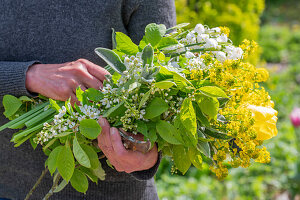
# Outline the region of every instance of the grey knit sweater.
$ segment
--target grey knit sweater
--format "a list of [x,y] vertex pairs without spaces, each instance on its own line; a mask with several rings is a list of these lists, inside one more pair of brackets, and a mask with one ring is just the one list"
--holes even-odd
[[[162,23],[169,27],[175,25],[175,10],[173,0],[52,0],[0,0],[0,99],[6,94],[19,95],[30,95],[25,88],[25,75],[29,66],[36,62],[46,63],[62,63],[84,58],[101,66],[105,65],[94,53],[95,47],[104,47],[111,48],[111,28],[126,33],[137,43],[141,38],[146,25],[151,22]],[[40,148],[33,151],[29,143],[24,144],[18,148],[14,148],[10,141],[13,131],[1,131],[0,136],[0,198],[15,199],[24,199],[26,194],[34,184],[44,168],[44,162],[46,158]],[[85,195],[77,192],[69,186],[61,192],[54,195],[51,199],[62,199],[66,200],[81,199],[157,199],[156,190],[154,184],[153,177],[157,169],[158,163],[151,169],[130,174],[120,173],[110,168],[102,160],[103,166],[107,173],[106,180],[97,184],[89,183],[89,189]],[[31,198],[34,199],[42,199],[43,195],[47,193],[52,184],[52,178],[48,175]],[[0,107],[0,124],[7,122],[3,114],[3,108]]]

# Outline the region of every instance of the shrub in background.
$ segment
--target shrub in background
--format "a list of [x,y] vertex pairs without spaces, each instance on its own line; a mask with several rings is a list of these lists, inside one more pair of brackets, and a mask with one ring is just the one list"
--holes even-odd
[[258,36],[260,21],[260,17],[264,9],[265,4],[265,0],[200,0],[175,0],[176,5],[177,17],[177,23],[190,22],[192,26],[200,22],[201,23],[209,25],[210,27],[219,26],[228,26],[231,30],[230,37],[235,45],[236,44],[239,43],[246,38],[250,40],[257,40]]

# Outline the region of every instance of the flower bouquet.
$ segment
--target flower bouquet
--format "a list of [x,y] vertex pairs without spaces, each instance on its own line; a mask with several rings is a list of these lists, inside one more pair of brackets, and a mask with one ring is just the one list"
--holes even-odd
[[[274,104],[265,89],[258,84],[268,79],[268,72],[262,68],[258,68],[244,61],[258,46],[255,42],[246,40],[238,47],[234,46],[228,37],[229,29],[225,27],[210,28],[199,24],[192,29],[186,29],[187,24],[180,24],[169,29],[163,25],[151,24],[147,25],[144,37],[137,46],[130,38],[121,32],[112,32],[113,50],[98,47],[95,52],[108,64],[105,68],[112,74],[103,82],[103,87],[98,90],[91,88],[83,91],[78,87],[76,95],[80,105],[71,105],[70,100],[63,102],[41,97],[37,100],[24,97],[17,98],[7,94],[3,100],[6,116],[12,120],[0,128],[22,129],[14,134],[11,140],[16,147],[29,140],[34,148],[40,144],[48,158],[45,165],[54,177],[53,192],[60,192],[69,182],[77,191],[85,193],[88,188],[88,177],[93,183],[106,177],[99,161],[99,149],[94,141],[101,132],[101,128],[97,121],[100,116],[107,118],[111,126],[119,128],[125,147],[146,153],[155,142],[163,155],[171,157],[174,166],[173,170],[185,174],[191,165],[201,170],[202,163],[206,162],[219,179],[226,178],[229,167],[248,167],[252,160],[262,163],[270,162],[270,154],[262,145],[264,141],[276,135],[277,112],[273,108]],[[138,141],[126,134],[128,131],[134,134],[141,133],[144,137],[144,141]]]

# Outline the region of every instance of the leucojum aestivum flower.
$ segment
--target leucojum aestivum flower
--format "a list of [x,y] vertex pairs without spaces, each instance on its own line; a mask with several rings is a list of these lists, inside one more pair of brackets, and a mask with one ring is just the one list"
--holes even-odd
[[[159,150],[166,156],[171,157],[174,165],[174,171],[179,171],[184,174],[192,165],[201,170],[202,163],[207,162],[212,170],[220,180],[228,175],[228,167],[249,167],[252,161],[266,163],[270,161],[270,154],[263,145],[263,141],[276,136],[277,111],[273,109],[274,105],[269,95],[259,83],[266,81],[269,75],[266,69],[256,67],[244,61],[257,47],[256,42],[246,40],[238,47],[234,46],[228,37],[229,29],[225,27],[210,28],[199,24],[191,29],[186,29],[187,24],[181,24],[169,29],[163,25],[149,24],[145,30],[145,35],[138,45],[134,44],[129,37],[120,32],[113,32],[113,50],[98,48],[94,51],[108,64],[106,68],[112,74],[103,82],[103,87],[98,90],[90,88],[85,91],[78,88],[76,94],[81,105],[76,104],[72,108],[70,101],[62,102],[43,98],[38,101],[24,97],[18,98],[8,95],[4,97],[5,114],[12,120],[0,128],[27,128],[13,135],[12,140],[17,147],[29,139],[34,148],[40,144],[48,157],[46,166],[54,177],[56,191],[60,191],[69,181],[77,191],[85,193],[88,188],[88,178],[94,182],[105,179],[105,175],[98,158],[101,150],[93,143],[102,130],[96,120],[101,116],[107,118],[111,125],[135,134],[140,133],[153,144],[157,143]],[[13,107],[6,102],[15,102]],[[63,177],[61,182],[57,177]]]

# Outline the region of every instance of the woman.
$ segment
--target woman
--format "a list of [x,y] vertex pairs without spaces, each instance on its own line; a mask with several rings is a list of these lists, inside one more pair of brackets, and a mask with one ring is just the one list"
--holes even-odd
[[[106,64],[94,54],[95,47],[102,47],[111,48],[111,28],[126,33],[137,43],[142,38],[146,24],[154,22],[160,24],[164,24],[168,27],[175,25],[175,9],[173,0],[116,0],[112,1],[102,0],[79,1],[43,0],[2,0],[0,8],[0,72],[1,99],[6,93],[18,96],[40,93],[48,97],[60,100],[65,100],[71,96],[75,102],[74,89],[80,85],[83,89],[91,87],[98,88],[102,85],[106,71],[100,67]],[[89,183],[89,189],[85,195],[77,192],[69,186],[59,193],[52,196],[52,199],[157,199],[153,178],[159,163],[159,158],[156,147],[145,155],[125,150],[121,143],[120,137],[115,128],[110,128],[106,120],[100,117],[99,122],[103,129],[98,139],[100,147],[115,169],[108,167],[104,159],[100,160],[107,176],[105,181],[99,181],[97,185],[93,183]],[[46,157],[40,148],[34,150],[27,143],[16,149],[10,141],[13,131],[5,131],[0,134],[0,198],[17,199],[23,199],[43,170]],[[49,174],[34,193],[31,199],[41,199],[48,191],[53,183]],[[2,114],[0,118],[2,124],[8,122]]]

